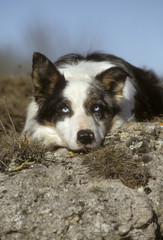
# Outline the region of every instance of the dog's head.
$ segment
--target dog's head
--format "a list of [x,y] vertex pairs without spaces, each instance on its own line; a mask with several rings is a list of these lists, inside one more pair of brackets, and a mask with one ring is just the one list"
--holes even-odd
[[107,132],[112,126],[114,116],[120,111],[118,102],[119,103],[123,97],[123,88],[126,80],[127,74],[122,68],[115,66],[105,70],[95,76],[85,77],[84,74],[77,77],[72,77],[69,73],[69,76],[64,73],[64,69],[59,69],[49,60],[43,55],[39,53],[34,53],[33,60],[33,70],[32,75],[34,86],[34,96],[37,107],[37,112],[34,119],[39,123],[40,129],[39,136],[43,139],[45,143],[53,144],[63,146],[73,150],[90,149],[96,148],[100,146]]

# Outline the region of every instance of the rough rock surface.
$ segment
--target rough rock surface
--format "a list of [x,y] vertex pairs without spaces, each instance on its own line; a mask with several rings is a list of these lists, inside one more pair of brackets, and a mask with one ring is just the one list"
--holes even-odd
[[48,164],[35,164],[30,168],[8,175],[0,172],[0,240],[61,240],[118,240],[123,239],[130,240],[159,240],[163,239],[163,132],[162,123],[134,123],[125,125],[113,133],[107,135],[105,142],[105,146],[112,145],[116,149],[121,148],[129,157],[133,158],[140,163],[142,167],[147,168],[151,176],[147,185],[142,187],[134,188],[129,187],[123,184],[120,178],[116,179],[112,179],[96,174],[92,175],[90,168],[87,164],[83,164],[83,159],[86,154],[76,155],[71,154],[65,149],[60,149],[52,155],[51,153],[47,154]]

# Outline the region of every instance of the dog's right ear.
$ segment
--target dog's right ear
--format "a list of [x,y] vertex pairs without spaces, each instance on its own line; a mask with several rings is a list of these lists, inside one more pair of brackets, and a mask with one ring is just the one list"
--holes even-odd
[[33,55],[33,65],[32,76],[34,87],[34,94],[35,100],[40,102],[43,101],[48,98],[51,97],[55,90],[57,90],[63,87],[66,83],[64,76],[59,72],[51,61],[43,55],[41,53],[35,52]]

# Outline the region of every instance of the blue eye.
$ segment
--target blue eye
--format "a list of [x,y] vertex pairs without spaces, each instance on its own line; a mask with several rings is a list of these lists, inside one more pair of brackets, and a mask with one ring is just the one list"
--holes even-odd
[[99,112],[101,109],[99,105],[97,104],[96,104],[92,106],[92,111],[95,112]]
[[100,110],[100,107],[97,105],[94,106],[94,111],[97,112]]
[[70,109],[69,108],[65,106],[65,107],[62,108],[62,112],[65,113],[69,113],[70,111]]

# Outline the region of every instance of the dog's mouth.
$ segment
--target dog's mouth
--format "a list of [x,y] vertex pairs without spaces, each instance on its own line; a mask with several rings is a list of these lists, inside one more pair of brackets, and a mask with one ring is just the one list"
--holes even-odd
[[99,142],[95,142],[92,144],[84,144],[78,143],[78,146],[74,147],[68,147],[71,151],[81,153],[79,152],[84,153],[86,153],[94,149],[96,149],[101,146],[102,146],[103,142],[102,140],[101,142],[97,143]]

